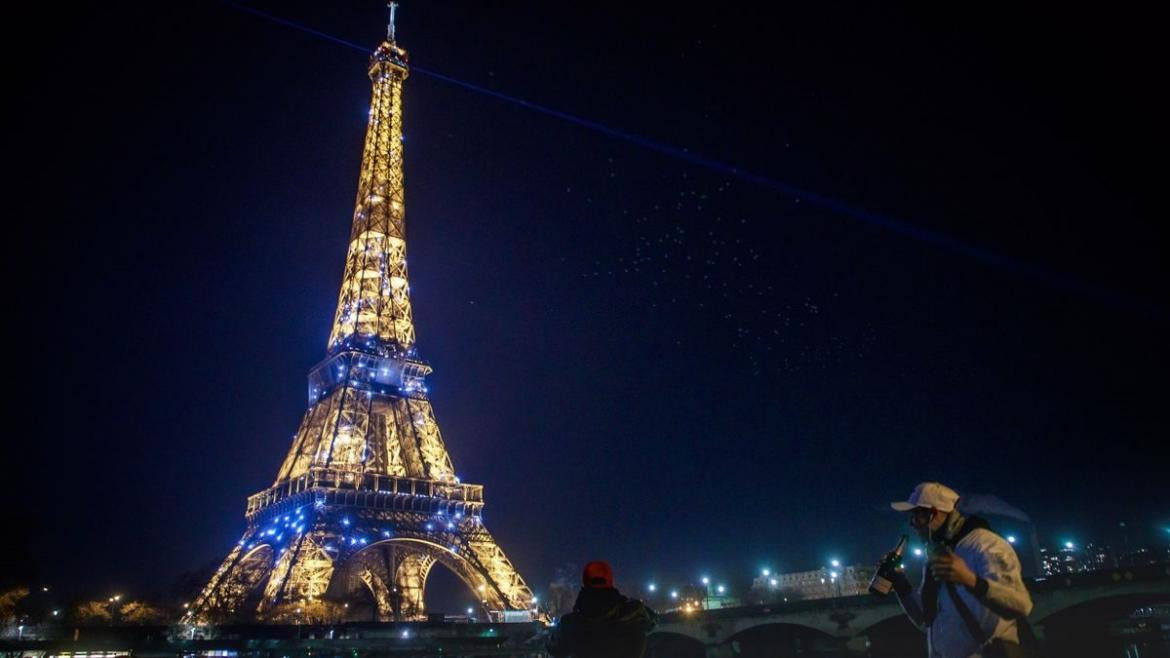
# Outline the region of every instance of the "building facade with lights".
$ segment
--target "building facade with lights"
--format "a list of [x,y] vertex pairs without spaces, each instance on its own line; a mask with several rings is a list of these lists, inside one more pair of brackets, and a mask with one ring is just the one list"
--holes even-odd
[[836,568],[825,568],[809,571],[786,573],[770,573],[756,577],[753,581],[751,592],[751,599],[760,602],[807,600],[861,595],[868,593],[868,585],[873,573],[873,567],[857,565],[847,565]]

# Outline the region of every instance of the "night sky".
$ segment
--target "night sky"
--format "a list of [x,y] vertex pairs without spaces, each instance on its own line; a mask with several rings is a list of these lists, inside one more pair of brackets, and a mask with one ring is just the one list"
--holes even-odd
[[[896,8],[832,3],[750,9],[615,4],[407,2],[399,12],[398,35],[415,68],[405,87],[407,247],[419,353],[434,365],[430,394],[459,477],[486,486],[486,524],[539,595],[562,565],[608,558],[621,584],[745,578],[763,566],[789,571],[820,567],[830,557],[871,564],[904,528],[887,506],[923,479],[940,479],[962,492],[994,493],[1035,517],[1042,541],[1113,540],[1122,520],[1139,536],[1165,543],[1170,511],[1165,459],[1168,310],[1164,239],[1155,227],[1165,124],[1150,16],[977,6]],[[29,33],[10,61],[10,163],[18,172],[9,191],[10,388],[3,460],[14,480],[3,542],[20,556],[3,564],[4,581],[42,581],[82,594],[164,592],[181,575],[220,561],[242,532],[245,496],[270,485],[306,406],[306,372],[323,357],[343,268],[370,95],[366,57],[384,36],[385,8],[376,2],[248,5],[362,47],[363,52],[220,3],[43,9],[14,28]],[[593,121],[614,134],[529,108],[476,88]]]

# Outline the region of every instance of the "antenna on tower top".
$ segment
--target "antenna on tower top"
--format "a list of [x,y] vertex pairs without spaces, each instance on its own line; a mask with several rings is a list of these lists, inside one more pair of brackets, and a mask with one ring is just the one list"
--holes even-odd
[[389,20],[387,30],[387,38],[391,43],[395,43],[395,19],[398,3],[390,0],[387,4],[389,9]]

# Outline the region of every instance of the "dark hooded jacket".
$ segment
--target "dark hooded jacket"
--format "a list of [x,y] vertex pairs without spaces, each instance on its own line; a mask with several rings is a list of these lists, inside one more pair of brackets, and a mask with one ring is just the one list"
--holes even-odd
[[614,588],[582,588],[579,593],[572,613],[564,614],[553,630],[548,647],[549,653],[554,656],[570,656],[574,658],[641,658],[645,650],[646,636],[656,623],[657,615],[640,601],[625,597]]

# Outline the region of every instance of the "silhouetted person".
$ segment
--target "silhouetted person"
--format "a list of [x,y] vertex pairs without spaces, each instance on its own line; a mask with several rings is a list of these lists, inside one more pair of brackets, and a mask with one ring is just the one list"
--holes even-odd
[[1032,600],[1022,580],[1020,563],[1012,546],[990,529],[986,521],[976,516],[963,516],[956,507],[960,496],[953,490],[935,481],[918,484],[907,501],[892,502],[893,509],[908,513],[909,522],[930,551],[921,587],[916,591],[900,569],[895,576],[894,588],[906,614],[915,625],[927,633],[929,658],[1012,658],[1031,655],[1032,650],[1026,618],[1032,608]]
[[574,658],[641,658],[645,650],[646,636],[655,625],[657,615],[640,601],[623,596],[613,585],[613,576],[609,565],[602,561],[592,561],[585,566],[582,578],[583,586],[578,595],[572,612],[563,615],[553,630],[547,651],[554,656],[570,656]]

